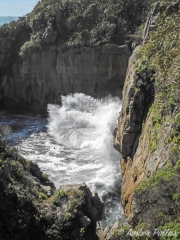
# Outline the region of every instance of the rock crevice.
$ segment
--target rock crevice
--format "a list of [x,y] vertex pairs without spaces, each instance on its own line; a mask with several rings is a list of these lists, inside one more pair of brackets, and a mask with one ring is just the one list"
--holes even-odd
[[114,141],[114,145],[117,150],[119,150],[124,158],[128,157],[132,157],[134,153],[138,143],[138,136],[141,131],[143,121],[145,121],[146,115],[151,104],[152,104],[154,97],[154,87],[152,79],[154,73],[148,73],[145,71],[140,74],[136,74],[135,66],[137,58],[136,55],[137,55],[138,47],[134,52],[129,61],[123,92],[123,96],[122,109],[120,115],[118,119],[118,123],[116,128],[116,132]]

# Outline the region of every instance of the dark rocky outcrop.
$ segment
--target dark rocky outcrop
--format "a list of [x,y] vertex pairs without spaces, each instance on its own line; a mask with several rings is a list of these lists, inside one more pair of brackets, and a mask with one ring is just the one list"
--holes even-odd
[[0,152],[0,197],[1,201],[0,210],[0,240],[23,240],[27,239],[31,240],[50,239],[56,239],[63,240],[68,239],[89,240],[98,239],[96,232],[96,222],[102,219],[103,204],[98,197],[97,194],[93,195],[85,184],[74,185],[70,186],[61,186],[59,190],[55,191],[54,184],[48,179],[46,175],[42,173],[36,164],[20,157],[15,149],[9,150],[1,141]]

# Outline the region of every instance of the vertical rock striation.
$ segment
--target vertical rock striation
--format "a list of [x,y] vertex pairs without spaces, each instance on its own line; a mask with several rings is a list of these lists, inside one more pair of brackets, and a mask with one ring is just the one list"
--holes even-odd
[[166,229],[171,230],[177,239],[180,237],[179,228],[179,196],[180,188],[178,183],[180,178],[180,163],[179,156],[180,152],[179,148],[180,144],[179,138],[180,130],[179,124],[180,120],[179,98],[180,94],[179,81],[179,69],[178,65],[179,59],[179,45],[180,41],[177,28],[177,21],[179,25],[179,1],[172,3],[166,1],[161,4],[156,4],[152,13],[149,18],[145,27],[144,44],[135,49],[129,61],[123,93],[122,109],[119,116],[117,126],[114,132],[114,147],[122,153],[121,165],[122,171],[121,176],[122,184],[121,201],[124,209],[126,220],[134,230],[142,229],[150,231],[149,239],[161,239],[159,234],[154,232],[156,228],[159,231]]
[[22,58],[15,61],[11,73],[2,77],[2,85],[4,93],[4,100],[5,104],[10,105],[15,104],[33,108],[46,106],[47,103],[61,103],[61,95],[65,95],[69,93],[83,92],[84,93],[96,97],[104,96],[108,94],[112,94],[119,95],[123,85],[128,61],[130,54],[127,45],[119,46],[112,44],[108,44],[96,47],[88,47],[72,48],[62,51],[60,47],[51,45],[41,52],[28,53]]
[[123,90],[123,96],[122,109],[119,116],[118,121],[114,143],[115,148],[120,151],[122,155],[121,164],[122,171],[121,175],[122,183],[123,183],[122,190],[122,204],[125,209],[125,213],[126,217],[130,214],[131,198],[133,193],[133,189],[138,177],[139,181],[143,179],[145,175],[142,162],[140,161],[132,161],[137,148],[141,131],[143,121],[147,113],[147,110],[153,101],[154,95],[154,85],[150,80],[151,76],[147,74],[141,75],[137,75],[135,71],[135,65],[137,58],[137,54],[138,48],[136,48],[129,61],[125,82]]
[[[6,106],[18,105],[23,107],[34,108],[46,107],[47,103],[61,103],[61,95],[70,93],[81,92],[96,97],[104,96],[108,94],[121,95],[125,77],[131,46],[134,38],[140,39],[138,34],[134,34],[137,25],[141,25],[142,19],[146,14],[146,8],[148,4],[139,0],[139,6],[128,1],[107,1],[105,4],[103,0],[93,2],[81,0],[70,1],[42,0],[36,4],[32,12],[15,22],[5,25],[0,28],[0,69],[1,101]],[[143,17],[139,17],[140,13]]]

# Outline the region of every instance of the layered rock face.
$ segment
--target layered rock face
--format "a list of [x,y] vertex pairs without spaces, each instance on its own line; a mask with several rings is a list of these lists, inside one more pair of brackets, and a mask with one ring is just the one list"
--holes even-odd
[[[61,103],[61,95],[65,95],[69,93],[81,92],[96,97],[100,97],[110,94],[117,95],[121,97],[130,51],[136,43],[133,36],[135,27],[141,23],[146,11],[147,4],[139,0],[139,6],[135,5],[132,6],[131,1],[108,1],[105,5],[103,1],[74,1],[41,0],[35,7],[32,12],[20,19],[16,22],[5,25],[0,28],[0,80],[1,84],[0,93],[0,100],[6,106],[18,105],[23,107],[34,108],[46,107],[47,103]],[[144,14],[140,17],[134,15],[134,11]],[[140,39],[137,33],[136,39]]]
[[83,0],[76,0],[72,1],[66,0],[61,1],[53,0],[42,0],[37,3],[32,12],[23,17],[16,22],[0,27],[0,103],[9,106],[17,105],[22,107],[35,108],[45,107],[47,103],[61,103],[61,95],[78,92],[82,92],[90,95],[94,97],[100,97],[109,94],[117,95],[121,97],[130,51],[141,41],[141,37],[135,32],[137,28],[145,19],[152,0],[148,1],[137,0],[137,4],[132,3],[130,0],[111,1],[97,0],[93,1]]
[[[180,119],[179,98],[179,70],[176,64],[179,59],[178,52],[180,39],[176,37],[177,31],[175,26],[171,28],[170,26],[179,19],[179,1],[173,4],[168,5],[170,1],[166,1],[161,5],[157,4],[146,25],[146,34],[143,45],[135,49],[129,61],[126,78],[123,90],[123,94],[122,109],[119,116],[117,126],[115,130],[114,147],[122,153],[121,165],[122,171],[121,175],[122,185],[121,200],[124,210],[126,219],[132,228],[139,229],[149,230],[149,239],[159,239],[161,236],[154,232],[155,228],[161,230],[166,229],[174,231],[174,236],[178,238],[180,233],[176,231],[179,227],[179,211],[178,206],[180,188],[178,182],[180,177],[179,172],[179,123]],[[168,28],[170,33],[165,32]],[[173,9],[171,13],[169,9]],[[162,41],[160,45],[160,38]],[[169,47],[167,49],[167,42]],[[171,45],[172,41],[174,45]]]
[[101,97],[109,94],[120,95],[122,90],[128,61],[130,54],[127,46],[118,46],[114,44],[107,44],[99,47],[90,47],[72,48],[62,51],[60,47],[56,46],[47,47],[45,51],[40,52],[28,53],[21,59],[19,59],[13,64],[12,72],[2,78],[2,85],[4,96],[4,102],[6,106],[15,104],[30,107],[40,107],[46,106],[47,103],[61,103],[61,95],[65,95],[71,93],[81,92],[96,97]]
[[147,73],[144,77],[136,75],[135,68],[135,64],[137,60],[136,54],[137,56],[138,47],[134,52],[130,59],[123,91],[123,96],[122,109],[119,116],[118,121],[114,143],[115,148],[121,152],[123,158],[121,161],[121,166],[122,170],[121,177],[123,183],[122,192],[122,203],[125,208],[125,212],[126,218],[130,213],[131,199],[133,192],[134,186],[144,179],[146,175],[146,172],[144,166],[144,159],[147,159],[148,151],[144,149],[144,144],[140,145],[140,149],[137,149],[143,121],[146,117],[147,111],[154,98],[154,86],[150,79],[151,76],[147,76]]

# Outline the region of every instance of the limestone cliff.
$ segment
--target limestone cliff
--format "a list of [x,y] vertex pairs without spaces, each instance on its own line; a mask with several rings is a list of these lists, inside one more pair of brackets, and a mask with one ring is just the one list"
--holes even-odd
[[[124,208],[126,219],[132,228],[139,229],[150,230],[149,239],[159,239],[162,230],[166,229],[173,231],[179,240],[179,207],[178,209],[180,191],[178,182],[180,178],[179,171],[179,163],[180,145],[179,138],[180,110],[179,106],[180,100],[179,69],[178,65],[179,57],[179,43],[180,43],[178,31],[179,27],[179,8],[180,2],[164,1],[154,7],[155,13],[150,16],[146,25],[147,33],[143,45],[135,49],[130,59],[123,91],[123,97],[122,108],[115,131],[114,145],[122,154],[121,164],[122,170],[121,176],[122,182],[122,188],[121,201]],[[158,230],[154,235],[154,229]]]
[[81,92],[95,97],[99,97],[104,95],[113,94],[120,95],[124,80],[127,66],[127,64],[130,53],[127,46],[118,46],[114,44],[107,44],[99,47],[88,47],[72,48],[62,51],[60,47],[56,46],[47,47],[45,51],[34,53],[27,53],[25,57],[15,62],[12,69],[12,73],[2,78],[3,80],[2,86],[4,90],[4,100],[6,104],[8,104],[8,100],[12,102],[26,106],[36,107],[45,106],[49,103],[54,103],[61,104],[61,95],[65,95],[71,93]]
[[[61,103],[61,95],[78,92],[82,92],[97,97],[109,94],[121,95],[122,88],[124,81],[127,65],[130,54],[131,43],[133,38],[126,33],[125,29],[134,30],[130,22],[135,21],[137,25],[141,23],[137,16],[130,17],[128,21],[122,25],[120,21],[127,18],[125,13],[130,11],[130,3],[112,1],[96,1],[92,2],[87,0],[77,1],[61,1],[43,0],[34,7],[33,11],[17,21],[0,27],[0,75],[1,81],[0,96],[2,101],[7,106],[11,106],[16,105],[28,107],[43,107],[50,103]],[[139,12],[143,11],[140,7]]]
[[[115,138],[114,142],[115,148],[121,152],[122,186],[121,201],[124,209],[127,225],[121,226],[117,224],[115,231],[107,227],[104,231],[98,230],[99,239],[132,239],[127,233],[131,227],[136,230],[142,229],[150,231],[149,239],[159,239],[161,231],[168,228],[176,233],[175,237],[180,238],[179,210],[180,200],[180,189],[179,185],[180,175],[180,136],[180,90],[179,79],[180,17],[179,1],[164,0],[152,5],[157,1],[132,0],[96,0],[92,1],[88,0],[61,0],[43,0],[37,4],[32,12],[17,22],[6,25],[0,28],[0,74],[1,82],[0,97],[6,106],[16,104],[31,107],[37,107],[44,106],[48,103],[61,103],[61,95],[76,92],[82,92],[97,97],[109,93],[115,94],[124,84],[122,108],[114,134]],[[78,219],[78,227],[75,223],[74,214],[66,226],[69,213],[64,212],[61,228],[53,228],[53,221],[59,222],[59,213],[56,208],[61,208],[61,197],[68,197],[71,201],[73,196],[68,195],[65,190],[61,191],[54,198],[55,208],[52,216],[53,220],[49,224],[47,212],[39,216],[41,225],[37,225],[44,234],[55,237],[57,232],[62,230],[65,235],[73,239],[74,235],[81,239],[81,228],[85,228],[85,236],[91,235],[96,239],[94,219],[99,219],[98,208],[92,210],[97,218],[92,217],[90,211],[86,212],[84,208],[79,211],[83,219]],[[2,174],[7,171],[13,174],[13,166],[19,165],[8,155],[2,150]],[[1,183],[3,191],[10,193],[10,203],[15,199],[19,201],[23,198],[14,187],[10,186],[12,178],[5,178],[9,185]],[[47,192],[37,179],[41,194],[31,193],[36,200],[45,200]],[[14,233],[17,226],[11,229],[2,227],[6,235]],[[29,220],[21,213],[17,223],[23,219],[24,224],[29,224]],[[84,199],[93,204],[95,200],[92,195]],[[33,215],[32,216],[31,226],[38,223]],[[141,41],[143,45],[135,49],[130,59],[130,54]],[[128,58],[129,62],[125,82],[124,81]],[[51,199],[46,202],[48,212]],[[154,234],[154,229],[159,229],[159,233]],[[153,12],[148,14],[150,8]],[[48,233],[43,231],[49,229]],[[21,224],[17,227],[22,228]],[[144,27],[142,36],[140,36]]]
[[129,57],[133,47],[141,42],[141,38],[138,34],[137,27],[141,25],[146,16],[150,2],[139,0],[134,4],[130,1],[121,0],[99,1],[82,0],[78,1],[63,0],[59,1],[55,0],[42,0],[36,4],[32,12],[21,18],[17,22],[13,22],[0,28],[0,78],[1,82],[0,91],[0,98],[2,103],[6,106],[11,106],[15,105],[33,108],[45,107],[49,103],[61,103],[61,95],[78,92],[82,92],[96,97],[100,97],[108,94],[112,94],[121,96],[122,88],[124,81]]

